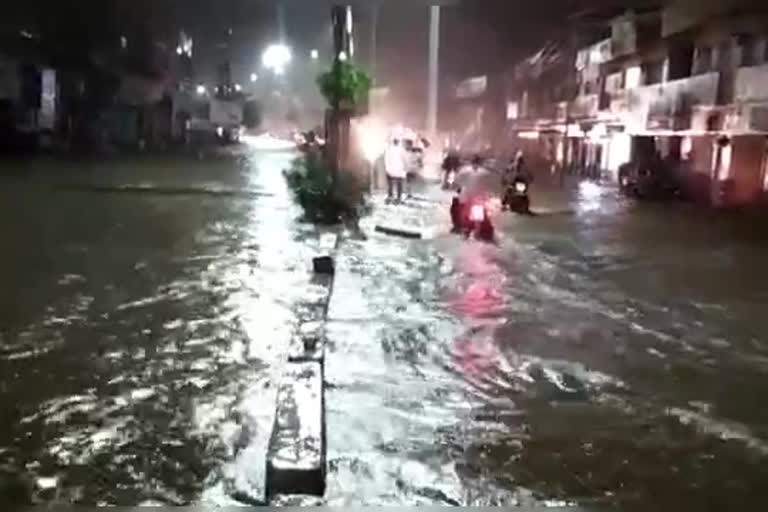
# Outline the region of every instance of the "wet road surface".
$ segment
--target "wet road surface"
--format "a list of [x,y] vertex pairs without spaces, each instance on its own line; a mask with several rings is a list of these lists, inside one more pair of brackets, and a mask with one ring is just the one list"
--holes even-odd
[[[341,251],[331,307],[326,361],[329,477],[326,497],[329,504],[580,504],[618,504],[625,508],[753,509],[768,498],[768,409],[762,404],[768,367],[768,344],[761,333],[768,288],[763,270],[768,254],[764,236],[737,220],[706,215],[686,206],[630,205],[609,192],[586,188],[569,195],[533,190],[538,217],[500,219],[498,247],[439,234],[448,225],[444,213],[430,206],[380,209],[362,224],[369,240],[346,240]],[[141,503],[232,503],[233,492],[258,497],[263,491],[264,452],[274,410],[274,385],[290,334],[306,299],[309,265],[319,233],[297,222],[280,173],[290,155],[245,153],[235,158],[208,160],[151,159],[97,164],[48,162],[6,165],[0,188],[0,232],[5,242],[0,264],[0,504],[32,498],[41,502],[133,505]],[[435,229],[435,239],[413,241],[373,233],[377,219],[400,220],[410,210],[410,219]]]
[[[332,353],[328,355],[330,481],[330,503],[553,504],[618,505],[625,509],[743,509],[758,506],[767,499],[768,409],[763,406],[768,370],[768,344],[761,333],[768,288],[763,269],[768,253],[764,236],[742,219],[712,216],[683,205],[633,205],[617,198],[612,190],[586,186],[568,193],[534,190],[534,208],[541,214],[532,218],[509,216],[498,219],[498,246],[441,235],[431,241],[410,241],[377,234],[367,241],[345,245],[331,308]],[[412,224],[406,207],[379,212],[376,222]],[[427,220],[426,225],[448,224],[444,216]]]
[[[281,172],[292,156],[278,153],[246,154],[224,158],[143,158],[99,163],[35,161],[27,164],[7,164],[0,189],[0,233],[4,239],[1,269],[0,312],[0,478],[7,502],[15,499],[92,504],[187,503],[203,499],[227,503],[228,488],[235,484],[231,466],[266,445],[274,410],[273,383],[290,334],[298,318],[308,281],[315,229],[295,222],[299,212],[289,201]],[[251,474],[250,469],[239,474],[241,487],[253,479],[263,488],[263,477]],[[252,471],[263,473],[263,455]]]

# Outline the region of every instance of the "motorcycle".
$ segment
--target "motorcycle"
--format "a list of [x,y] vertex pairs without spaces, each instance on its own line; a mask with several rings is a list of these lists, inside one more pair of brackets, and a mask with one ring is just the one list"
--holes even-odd
[[530,200],[528,192],[529,188],[528,182],[524,179],[519,177],[514,179],[511,183],[506,186],[502,201],[502,208],[520,214],[530,214]]
[[454,232],[462,233],[467,238],[473,235],[478,239],[486,241],[493,241],[495,238],[495,231],[489,215],[490,211],[489,205],[479,201],[472,201],[467,205],[462,204],[457,193],[453,198],[451,206],[451,215]]

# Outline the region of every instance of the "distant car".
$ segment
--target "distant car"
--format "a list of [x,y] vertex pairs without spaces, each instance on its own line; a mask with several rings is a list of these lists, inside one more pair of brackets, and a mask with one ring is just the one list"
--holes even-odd
[[618,177],[620,191],[627,196],[642,199],[662,200],[677,199],[682,198],[682,189],[679,177],[679,168],[667,162],[659,162],[655,165],[643,164],[636,162],[629,162],[622,165],[619,169]]

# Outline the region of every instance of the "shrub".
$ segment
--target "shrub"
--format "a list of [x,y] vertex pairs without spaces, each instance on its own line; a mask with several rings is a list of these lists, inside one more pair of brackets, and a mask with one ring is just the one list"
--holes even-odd
[[332,69],[322,74],[316,79],[321,93],[330,105],[336,107],[344,103],[356,108],[367,102],[370,89],[372,85],[372,80],[369,75],[349,62],[335,61]]
[[294,195],[295,200],[303,208],[306,219],[314,222],[330,224],[339,222],[346,216],[354,213],[354,207],[339,197],[335,192],[330,171],[320,157],[311,154],[296,158],[289,169],[284,172],[287,183]]

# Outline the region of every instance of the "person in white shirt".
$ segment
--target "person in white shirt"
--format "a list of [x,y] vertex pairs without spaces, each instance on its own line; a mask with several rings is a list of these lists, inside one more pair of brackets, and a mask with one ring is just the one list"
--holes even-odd
[[457,174],[456,179],[456,185],[460,189],[459,196],[462,204],[466,204],[473,200],[479,200],[483,201],[499,193],[500,185],[500,180],[496,175],[483,166],[479,158],[475,157],[471,165],[462,167]]
[[396,202],[402,201],[403,184],[406,174],[406,156],[399,140],[395,138],[387,148],[384,155],[385,165],[385,171],[387,176],[388,188],[388,201],[393,201],[396,188]]
[[468,211],[468,208],[472,201],[484,202],[500,192],[500,178],[483,166],[479,157],[474,157],[471,165],[462,167],[458,172],[455,179],[455,183],[458,188],[458,195],[451,204],[451,215],[454,231],[460,230]]

